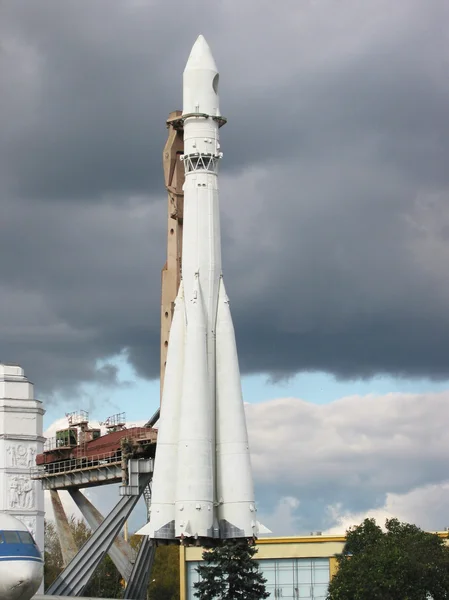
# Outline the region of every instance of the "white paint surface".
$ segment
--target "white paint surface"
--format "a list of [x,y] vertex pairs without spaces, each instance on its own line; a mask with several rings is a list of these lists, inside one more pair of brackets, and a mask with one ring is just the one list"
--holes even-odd
[[34,387],[25,376],[22,368],[17,365],[0,364],[0,445],[0,512],[5,512],[19,519],[30,531],[43,554],[44,548],[44,495],[39,483],[31,479],[31,469],[35,466],[35,456],[43,451],[43,410],[42,403],[34,398]]
[[204,537],[252,537],[257,534],[253,486],[239,369],[234,331],[222,277],[218,182],[218,164],[221,157],[219,138],[219,123],[215,117],[220,116],[218,89],[218,71],[208,45],[203,36],[199,36],[190,54],[183,76],[184,158],[185,168],[182,265],[183,299],[178,295],[175,313],[170,335],[153,484],[150,522],[138,532],[155,538]]

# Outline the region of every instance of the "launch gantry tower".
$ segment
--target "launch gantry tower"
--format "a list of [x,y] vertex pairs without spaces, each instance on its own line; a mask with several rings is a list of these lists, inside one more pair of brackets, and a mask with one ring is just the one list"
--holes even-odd
[[[103,558],[108,553],[126,583],[124,599],[145,600],[150,575],[155,553],[155,547],[149,537],[144,537],[137,555],[121,533],[125,523],[142,494],[149,510],[151,499],[151,482],[153,467],[153,458],[124,460],[123,456],[118,460],[97,460],[93,462],[86,457],[84,466],[68,461],[59,461],[59,466],[50,474],[39,467],[33,471],[32,477],[41,481],[44,489],[49,489],[65,568],[45,593],[50,596],[80,596]],[[181,277],[184,167],[180,158],[184,151],[182,111],[170,112],[167,122],[168,136],[163,152],[163,165],[165,184],[168,195],[167,228],[167,259],[161,274],[160,398],[162,398],[168,343],[175,301]],[[59,494],[59,490],[67,490],[93,531],[92,536],[81,549],[77,549]],[[119,502],[105,518],[80,490],[86,487],[91,487],[121,482]],[[81,428],[83,441],[88,431],[87,414],[73,413],[68,416],[70,426]],[[122,430],[124,425],[122,415],[117,415],[115,420],[111,418],[105,425],[109,431]],[[159,418],[159,408],[144,426],[151,429]]]
[[183,164],[180,159],[183,154],[184,145],[183,138],[183,123],[181,111],[173,111],[167,120],[168,136],[163,153],[163,164],[165,184],[168,194],[167,235],[167,260],[162,270],[161,277],[161,313],[160,386],[161,401],[162,399],[163,387],[170,329],[173,316],[175,299],[177,295],[181,277],[182,247],[183,219],[184,195],[183,188],[185,177]]

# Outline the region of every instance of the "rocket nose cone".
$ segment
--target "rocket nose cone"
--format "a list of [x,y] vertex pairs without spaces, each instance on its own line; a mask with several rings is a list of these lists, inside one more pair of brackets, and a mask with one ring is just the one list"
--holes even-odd
[[203,35],[199,35],[193,46],[186,65],[185,70],[194,69],[203,69],[212,70],[217,72],[217,68],[209,46]]

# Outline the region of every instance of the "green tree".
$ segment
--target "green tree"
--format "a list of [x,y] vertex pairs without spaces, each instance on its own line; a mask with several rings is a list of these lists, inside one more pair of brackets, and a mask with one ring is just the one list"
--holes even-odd
[[401,523],[396,519],[386,520],[386,532],[372,519],[366,519],[362,524],[348,530],[343,553],[337,556],[338,571],[330,583],[327,600],[449,600],[449,548],[437,534],[428,533],[411,524]]
[[52,521],[45,520],[44,530],[45,534],[44,571],[44,586],[46,590],[52,582],[53,582],[62,570],[63,564],[61,550],[55,526]]
[[[179,545],[161,545],[156,548],[155,558],[150,576],[148,591],[148,600],[179,600],[180,592],[180,566]],[[137,552],[144,537],[137,535],[132,535],[129,541],[131,545]]]
[[114,564],[107,554],[95,571],[93,576],[89,583],[83,591],[83,596],[98,598],[123,598],[124,588],[121,576]]
[[253,558],[257,552],[254,542],[244,539],[226,541],[212,549],[203,551],[203,563],[198,566],[197,571],[202,579],[194,584],[194,595],[201,600],[263,600],[269,596],[265,586],[266,580],[259,571],[258,564]]
[[149,591],[149,600],[179,600],[180,581],[179,560],[179,545],[170,545],[168,546],[158,546],[156,550],[155,560],[150,578]]

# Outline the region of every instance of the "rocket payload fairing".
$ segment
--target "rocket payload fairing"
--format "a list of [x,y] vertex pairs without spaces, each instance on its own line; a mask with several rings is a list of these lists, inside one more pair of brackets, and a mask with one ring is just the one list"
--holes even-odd
[[256,537],[258,532],[249,449],[234,329],[222,275],[217,167],[221,156],[219,138],[220,115],[218,89],[219,74],[209,47],[203,36],[199,36],[192,49],[183,76],[184,165],[185,169],[182,262],[182,278],[176,302],[170,333],[156,453],[149,522],[137,533],[156,539],[221,538]]

